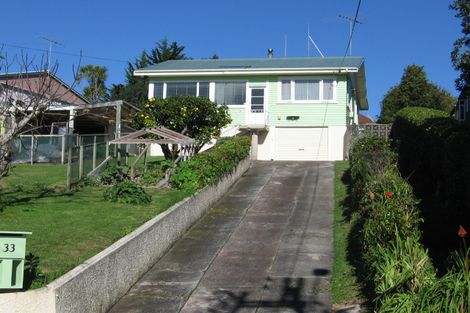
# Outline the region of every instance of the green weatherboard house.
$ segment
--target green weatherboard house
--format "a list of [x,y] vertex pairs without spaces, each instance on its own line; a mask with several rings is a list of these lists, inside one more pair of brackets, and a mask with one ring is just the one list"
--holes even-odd
[[309,58],[220,59],[188,60],[168,61],[134,71],[135,76],[149,76],[149,98],[163,98],[175,95],[190,95],[205,96],[218,103],[228,105],[232,120],[232,124],[222,131],[222,136],[234,135],[243,130],[251,130],[253,143],[258,148],[253,150],[254,159],[262,160],[344,160],[349,125],[358,124],[358,111],[368,109],[364,61],[363,57],[313,57]]

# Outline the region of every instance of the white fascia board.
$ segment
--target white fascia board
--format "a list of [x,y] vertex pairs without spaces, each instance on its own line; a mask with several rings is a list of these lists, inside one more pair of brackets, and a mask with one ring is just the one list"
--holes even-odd
[[355,67],[341,67],[339,68],[317,68],[295,69],[254,69],[239,70],[241,69],[233,70],[175,70],[163,71],[141,70],[134,71],[134,76],[164,77],[175,76],[228,76],[241,75],[245,76],[250,75],[288,75],[311,74],[331,74],[352,73],[356,73],[360,70]]

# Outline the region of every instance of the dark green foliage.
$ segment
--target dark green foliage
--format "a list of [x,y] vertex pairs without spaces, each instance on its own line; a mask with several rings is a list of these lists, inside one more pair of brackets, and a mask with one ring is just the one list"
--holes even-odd
[[453,50],[451,54],[451,58],[453,63],[454,69],[460,72],[460,76],[456,81],[456,85],[457,89],[467,95],[469,95],[470,90],[469,86],[470,78],[470,2],[467,0],[455,0],[449,7],[457,12],[455,17],[461,18],[461,24],[463,36],[455,41]]
[[441,263],[450,250],[456,248],[455,231],[459,225],[463,225],[468,230],[470,226],[470,186],[469,182],[470,172],[470,126],[460,123],[452,118],[444,117],[441,112],[417,108],[409,108],[398,112],[396,121],[393,125],[391,135],[399,155],[399,165],[401,173],[408,177],[416,194],[425,201],[426,209],[422,211],[425,219],[425,235],[434,241],[439,240],[441,247],[435,249],[443,249],[441,260],[437,260]]
[[[211,139],[220,135],[220,130],[225,126],[231,122],[227,106],[218,105],[205,97],[187,96],[177,96],[164,99],[150,99],[146,101],[142,111],[137,113],[135,117],[136,128],[162,126],[190,137],[197,141],[195,149],[196,154],[201,149],[204,144],[208,143]],[[166,159],[176,159],[178,155],[177,147],[165,144],[161,146]]]
[[368,180],[365,186],[365,193],[363,196],[361,206],[362,210],[362,214],[365,220],[363,233],[365,244],[387,245],[397,237],[402,238],[420,237],[419,226],[421,221],[417,207],[417,201],[414,196],[410,185],[405,181],[401,177],[395,167],[389,167],[388,171],[374,175],[374,179]]
[[205,152],[196,155],[189,161],[184,162],[179,165],[175,172],[170,178],[170,184],[174,187],[179,189],[195,191],[207,185],[215,182],[223,176],[230,173],[235,169],[239,162],[249,155],[250,147],[250,139],[245,136],[241,136],[228,139]]
[[408,107],[424,107],[438,109],[449,113],[454,108],[456,101],[449,92],[434,84],[429,82],[423,67],[415,65],[410,65],[405,69],[399,85],[392,87],[385,96],[381,104],[382,108],[379,119],[381,123],[393,123],[396,113],[403,108]]
[[165,176],[165,171],[174,165],[173,161],[164,160],[162,161],[152,162],[146,165],[146,167],[138,172],[138,176],[137,178],[141,184],[148,185],[154,185],[161,181]]
[[40,258],[32,253],[31,252],[25,255],[24,278],[23,289],[26,290],[30,288],[33,284],[38,286],[42,285],[45,281],[46,277],[42,272],[40,268]]
[[100,181],[101,183],[106,185],[110,185],[125,181],[125,180],[129,179],[129,176],[126,169],[124,167],[120,166],[115,162],[111,162],[109,163],[108,163],[105,170],[101,173],[100,177]]
[[370,178],[389,170],[390,167],[395,163],[396,155],[390,150],[388,141],[380,137],[373,136],[360,138],[354,145],[352,149],[351,160],[350,162],[351,176],[354,182],[353,187],[352,198],[353,204],[358,205],[365,191],[365,184]]
[[110,188],[104,192],[104,198],[110,201],[115,202],[130,204],[147,204],[151,202],[151,197],[143,188],[139,186],[135,183],[131,181],[125,181],[114,185]]

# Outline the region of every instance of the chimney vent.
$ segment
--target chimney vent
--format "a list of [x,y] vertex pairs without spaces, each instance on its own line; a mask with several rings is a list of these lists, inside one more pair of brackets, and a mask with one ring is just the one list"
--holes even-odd
[[268,58],[272,58],[273,56],[273,50],[274,49],[270,48],[268,50]]

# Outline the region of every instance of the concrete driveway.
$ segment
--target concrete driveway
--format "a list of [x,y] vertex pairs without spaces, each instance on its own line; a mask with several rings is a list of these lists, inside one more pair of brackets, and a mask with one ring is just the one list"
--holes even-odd
[[330,312],[330,300],[326,290],[332,267],[333,180],[334,174],[334,164],[330,162],[256,162],[219,202],[161,259],[136,284],[111,310],[112,313],[155,312],[169,313],[176,312],[231,312],[235,313],[262,312]]

